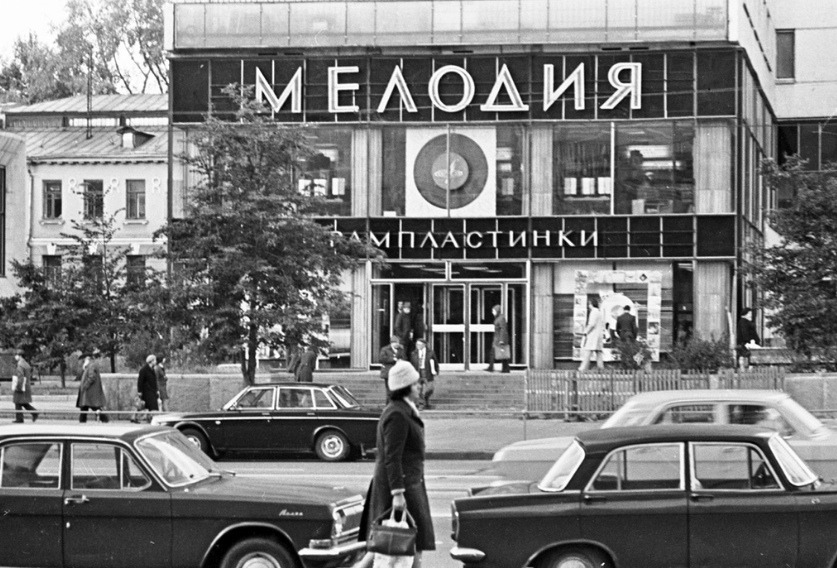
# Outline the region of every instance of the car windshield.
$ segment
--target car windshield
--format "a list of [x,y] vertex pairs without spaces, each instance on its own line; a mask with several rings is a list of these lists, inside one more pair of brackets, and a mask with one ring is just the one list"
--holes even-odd
[[360,405],[348,389],[338,385],[334,385],[327,390],[333,395],[331,396],[341,402],[344,407],[359,407]]
[[608,428],[628,426],[641,425],[648,415],[648,410],[640,407],[637,403],[633,403],[629,401],[615,412],[602,424],[601,428]]
[[773,435],[769,440],[769,445],[786,476],[790,483],[796,486],[804,486],[815,482],[819,478],[796,453],[780,435]]
[[180,486],[200,481],[210,476],[210,472],[214,469],[214,463],[193,444],[188,441],[180,432],[172,431],[152,435],[141,439],[136,442],[136,447],[147,460],[153,469],[171,486]]
[[541,491],[554,492],[562,491],[567,485],[584,459],[585,455],[584,449],[577,441],[573,441],[573,443],[565,450],[541,481],[538,486]]

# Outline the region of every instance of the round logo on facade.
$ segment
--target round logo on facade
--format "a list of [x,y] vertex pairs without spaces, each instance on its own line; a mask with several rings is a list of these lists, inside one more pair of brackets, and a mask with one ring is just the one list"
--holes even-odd
[[426,200],[435,206],[444,209],[449,205],[451,209],[461,208],[471,203],[481,194],[487,182],[488,164],[484,153],[477,143],[469,137],[459,134],[450,134],[450,154],[448,154],[447,135],[441,135],[429,140],[418,153],[414,165],[414,181],[419,192]]

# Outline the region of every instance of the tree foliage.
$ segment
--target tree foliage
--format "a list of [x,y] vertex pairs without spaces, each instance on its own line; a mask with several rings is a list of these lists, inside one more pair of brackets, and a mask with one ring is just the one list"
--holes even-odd
[[335,305],[347,301],[339,290],[342,275],[360,260],[375,255],[375,249],[332,233],[327,227],[311,218],[324,210],[325,199],[299,193],[296,181],[297,166],[311,153],[302,127],[278,125],[260,115],[261,107],[245,97],[238,97],[236,86],[226,92],[237,99],[240,109],[235,123],[209,118],[200,134],[194,138],[195,152],[180,157],[201,181],[188,190],[189,202],[185,218],[173,221],[159,232],[170,242],[169,259],[176,272],[170,284],[174,314],[180,314],[178,324],[191,327],[207,353],[220,360],[240,357],[245,381],[253,382],[256,369],[256,352],[259,345],[292,345],[301,338],[316,345],[326,345],[322,331],[322,315]]
[[747,270],[764,295],[762,303],[766,311],[768,325],[779,332],[791,349],[809,358],[816,356],[834,360],[836,352],[833,339],[837,334],[837,205],[837,168],[834,164],[821,171],[806,171],[804,161],[792,158],[782,168],[772,161],[764,165],[764,179],[770,188],[784,194],[795,195],[791,207],[774,210],[769,217],[769,224],[779,236],[780,242],[764,248],[752,247],[750,251],[753,260]]
[[44,42],[34,34],[16,40],[12,61],[0,62],[0,95],[11,101],[32,103],[87,93],[88,72],[92,69],[92,90],[93,94],[167,92],[167,69],[163,46],[163,29],[162,0],[67,0],[67,19],[56,27],[54,43]]

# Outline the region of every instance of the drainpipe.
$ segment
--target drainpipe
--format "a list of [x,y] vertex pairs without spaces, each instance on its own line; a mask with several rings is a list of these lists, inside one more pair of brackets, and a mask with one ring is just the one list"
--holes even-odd
[[30,185],[30,189],[26,197],[28,201],[28,207],[26,207],[26,215],[27,217],[25,221],[26,227],[26,233],[28,236],[26,245],[28,250],[28,260],[32,261],[32,240],[34,237],[34,220],[35,216],[34,205],[34,197],[35,185],[34,181],[35,177],[30,165],[27,169],[27,172],[29,176]]

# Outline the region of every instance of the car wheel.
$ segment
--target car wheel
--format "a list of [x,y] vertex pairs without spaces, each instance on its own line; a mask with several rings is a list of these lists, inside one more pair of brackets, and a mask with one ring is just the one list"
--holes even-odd
[[220,568],[297,568],[297,563],[284,547],[275,541],[263,538],[251,538],[237,543],[228,550],[220,564]]
[[611,564],[607,558],[597,550],[589,548],[571,548],[556,551],[544,557],[542,561],[538,563],[538,568],[610,568]]
[[331,462],[344,461],[349,455],[351,450],[351,446],[345,435],[335,430],[327,430],[319,435],[316,441],[315,448],[318,457],[322,460]]
[[192,428],[184,428],[181,432],[188,440],[206,454],[209,455],[210,449],[208,441],[203,433],[196,429]]

